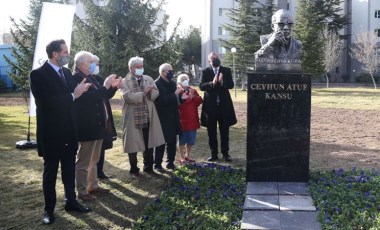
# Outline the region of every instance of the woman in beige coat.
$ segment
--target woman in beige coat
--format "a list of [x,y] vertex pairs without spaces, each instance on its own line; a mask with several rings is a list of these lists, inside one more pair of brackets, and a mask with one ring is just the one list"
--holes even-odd
[[138,177],[139,173],[139,169],[137,166],[137,152],[143,151],[144,165],[143,171],[149,173],[153,173],[153,149],[165,143],[160,121],[153,101],[158,97],[159,93],[153,79],[149,76],[143,74],[143,58],[138,57],[134,57],[129,60],[129,69],[130,71],[122,81],[121,91],[123,100],[124,101],[122,110],[123,112],[123,149],[125,153],[128,153],[130,165],[130,174],[134,177]]

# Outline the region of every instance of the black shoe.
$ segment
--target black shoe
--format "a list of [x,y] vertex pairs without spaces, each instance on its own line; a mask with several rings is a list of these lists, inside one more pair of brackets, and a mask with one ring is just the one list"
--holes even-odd
[[160,165],[156,165],[154,166],[154,170],[155,170],[159,172],[164,172],[165,171],[163,167]]
[[90,212],[91,210],[91,209],[82,205],[77,202],[76,202],[72,204],[66,204],[64,208],[68,212],[74,211],[86,213],[84,212]]
[[53,214],[54,213],[45,212],[43,216],[43,221],[42,219],[43,224],[48,225],[52,224],[54,222],[55,218]]
[[211,157],[207,159],[207,161],[212,162],[218,161],[219,160],[218,156],[211,156]]
[[147,168],[142,171],[144,172],[151,175],[155,174],[155,173],[152,168]]
[[107,174],[101,173],[103,174],[99,174],[98,177],[100,179],[109,179],[113,177],[109,176],[105,175]]
[[174,163],[168,163],[166,166],[167,169],[172,170],[174,171],[176,167],[175,167]]
[[226,162],[231,162],[232,160],[232,158],[228,155],[230,154],[224,154],[223,157]]

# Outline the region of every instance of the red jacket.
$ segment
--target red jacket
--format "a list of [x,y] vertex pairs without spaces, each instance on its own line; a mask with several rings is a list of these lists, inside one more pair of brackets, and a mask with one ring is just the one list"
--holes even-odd
[[[200,126],[198,111],[198,107],[203,101],[201,95],[200,97],[198,93],[194,88],[194,94],[192,99],[189,97],[183,100],[181,104],[178,107],[179,114],[181,127],[181,131],[185,131],[195,130],[201,127]],[[188,92],[183,91],[179,94],[181,99],[183,94],[189,96],[189,92]]]

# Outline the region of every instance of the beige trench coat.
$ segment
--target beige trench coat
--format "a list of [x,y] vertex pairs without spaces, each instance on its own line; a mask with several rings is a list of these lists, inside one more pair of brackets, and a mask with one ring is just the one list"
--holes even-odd
[[[120,89],[124,103],[122,108],[123,116],[123,147],[124,153],[140,152],[145,150],[145,147],[143,137],[142,130],[135,127],[134,114],[134,104],[139,103],[143,103],[144,97],[146,101],[148,106],[150,127],[149,132],[149,139],[148,148],[151,148],[159,146],[165,143],[161,125],[154,103],[154,100],[159,96],[159,92],[157,88],[153,89],[150,97],[146,97],[143,92],[133,92],[133,85],[132,76],[129,72],[126,77],[122,81],[122,85]],[[143,75],[143,82],[144,86],[152,85],[156,86],[154,80],[150,77],[146,75]]]

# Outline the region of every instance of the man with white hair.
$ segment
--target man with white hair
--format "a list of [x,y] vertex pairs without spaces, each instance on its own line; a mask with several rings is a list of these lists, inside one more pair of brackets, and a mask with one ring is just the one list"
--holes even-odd
[[163,170],[162,165],[163,156],[166,148],[167,155],[166,168],[171,170],[175,170],[174,159],[175,161],[176,148],[177,136],[180,132],[180,125],[178,107],[180,103],[179,94],[181,91],[181,89],[177,88],[177,84],[172,79],[174,75],[172,65],[165,63],[159,66],[159,78],[157,78],[155,82],[159,91],[159,97],[155,101],[156,106],[163,130],[164,135],[166,143],[160,146],[155,149],[155,169],[159,170]]
[[153,148],[163,144],[165,141],[163,135],[161,126],[154,102],[154,100],[160,95],[153,79],[149,76],[144,74],[144,67],[143,58],[135,56],[131,58],[128,63],[130,71],[122,81],[121,90],[122,97],[124,101],[122,109],[123,113],[123,147],[124,153],[128,153],[130,166],[130,173],[133,178],[138,178],[140,170],[137,165],[137,152],[143,152],[144,164],[143,171],[147,173],[153,173]]
[[260,36],[260,41],[262,46],[255,54],[256,58],[282,59],[290,59],[292,60],[301,58],[301,53],[302,45],[301,41],[297,40],[292,37],[292,33],[294,26],[294,20],[292,15],[286,10],[281,9],[275,12],[272,17],[272,25],[273,33],[266,35]]
[[118,87],[121,83],[121,77],[119,80],[114,73],[108,77],[103,86],[94,78],[92,74],[96,68],[96,64],[92,53],[85,51],[79,51],[74,58],[74,78],[78,83],[86,79],[86,82],[92,84],[88,91],[84,93],[81,97],[77,99],[77,121],[79,145],[76,162],[76,182],[78,198],[84,201],[89,201],[97,199],[94,195],[109,193],[110,189],[101,188],[98,183],[97,168],[97,164],[99,160],[104,135],[105,137],[107,121],[109,117],[105,108],[104,100],[108,100],[109,92]]

